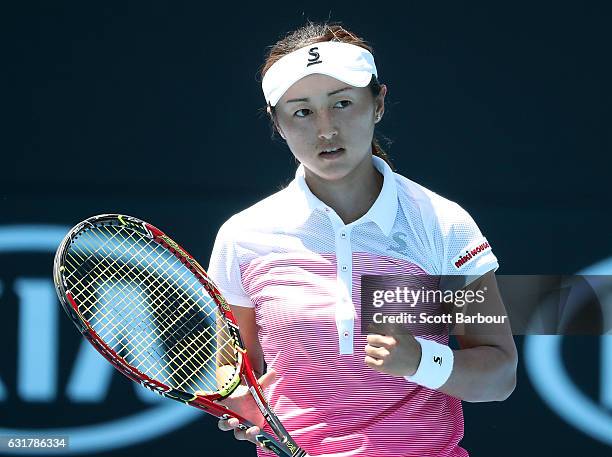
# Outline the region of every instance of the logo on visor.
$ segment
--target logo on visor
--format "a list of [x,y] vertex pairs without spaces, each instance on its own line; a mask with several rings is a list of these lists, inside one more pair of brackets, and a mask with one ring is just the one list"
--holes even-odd
[[310,57],[308,58],[308,62],[307,67],[308,67],[315,64],[322,63],[321,59],[320,61],[320,56],[318,52],[318,47],[314,47],[310,49],[308,53]]

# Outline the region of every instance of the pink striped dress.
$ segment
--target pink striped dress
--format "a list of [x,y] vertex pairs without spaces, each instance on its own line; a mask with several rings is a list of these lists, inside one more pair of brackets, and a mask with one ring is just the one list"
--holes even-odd
[[[254,307],[259,331],[258,335],[267,365],[278,372],[277,382],[266,391],[270,404],[293,437],[313,457],[385,456],[460,457],[469,455],[459,444],[464,434],[462,407],[459,399],[371,369],[364,364],[366,333],[361,331],[361,276],[397,274],[460,275],[481,275],[498,267],[497,260],[473,219],[460,206],[393,172],[383,160],[373,157],[375,167],[384,175],[383,189],[366,215],[346,226],[334,211],[314,196],[306,186],[302,166],[298,168],[295,179],[284,189],[230,218],[219,230],[209,265],[209,273],[229,302],[237,306]],[[430,337],[440,343],[448,344],[448,335]],[[488,248],[471,251],[486,242]],[[271,455],[259,449],[259,455]],[[468,252],[476,253],[466,260]]]

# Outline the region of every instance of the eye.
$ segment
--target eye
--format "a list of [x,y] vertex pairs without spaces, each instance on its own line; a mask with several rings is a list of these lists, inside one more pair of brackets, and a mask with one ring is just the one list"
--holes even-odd
[[[352,104],[352,102],[348,100],[342,100],[335,103],[334,107],[339,108],[345,108],[350,105]],[[338,106],[339,105],[341,106]]]
[[[311,112],[309,111],[311,110],[304,108],[303,109],[297,110],[294,114],[295,117],[299,117],[302,118],[307,116],[307,114]],[[305,112],[309,112],[307,113]]]

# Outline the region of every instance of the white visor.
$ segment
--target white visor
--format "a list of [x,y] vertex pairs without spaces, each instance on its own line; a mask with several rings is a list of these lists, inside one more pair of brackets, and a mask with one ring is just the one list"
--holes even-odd
[[304,77],[311,74],[322,74],[330,76],[352,86],[359,87],[365,87],[370,83],[372,75],[378,75],[372,54],[367,50],[358,46],[341,42],[328,41],[313,44],[299,49],[286,55],[273,64],[263,76],[262,87],[266,100],[271,106],[275,106],[282,96],[292,85]]

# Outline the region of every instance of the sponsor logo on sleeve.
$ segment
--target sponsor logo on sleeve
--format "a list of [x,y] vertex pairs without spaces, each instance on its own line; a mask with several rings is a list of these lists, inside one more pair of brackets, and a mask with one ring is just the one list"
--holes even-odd
[[480,240],[469,248],[462,252],[452,260],[455,268],[460,269],[470,263],[476,258],[486,253],[491,251],[491,247],[489,243],[485,238],[481,238]]

